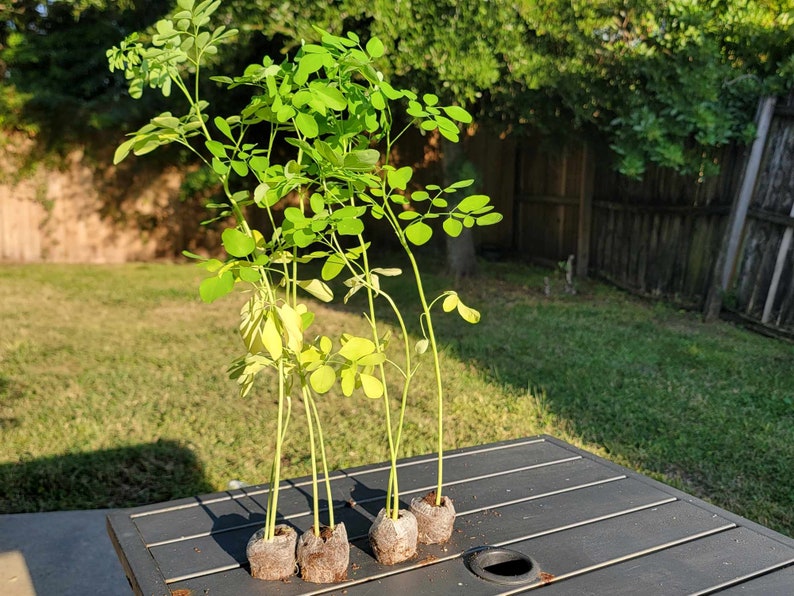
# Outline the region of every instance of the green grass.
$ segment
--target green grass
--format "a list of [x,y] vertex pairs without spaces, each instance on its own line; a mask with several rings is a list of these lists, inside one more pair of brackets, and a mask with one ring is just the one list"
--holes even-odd
[[[446,439],[450,448],[547,432],[655,477],[791,536],[794,528],[794,346],[722,323],[704,325],[697,315],[637,299],[595,282],[580,282],[577,295],[543,294],[543,277],[552,273],[510,264],[489,264],[486,275],[458,289],[466,303],[483,311],[482,323],[472,327],[453,315],[437,316],[447,380]],[[231,478],[259,484],[268,477],[275,392],[265,378],[247,399],[240,399],[224,368],[242,345],[235,335],[240,294],[207,306],[198,302],[196,288],[202,272],[188,266],[152,264],[116,266],[29,265],[0,267],[0,512],[11,512],[132,505],[223,489]],[[386,460],[380,401],[331,394],[321,402],[333,467],[344,467]],[[403,456],[434,452],[434,404],[429,363],[420,370],[407,419]],[[336,334],[343,328],[367,333],[356,304],[341,310],[318,304],[318,332]],[[287,442],[284,477],[307,475],[309,466],[301,436]],[[433,292],[448,288],[453,281],[436,274],[428,279]],[[296,403],[292,430],[303,431],[304,414]],[[405,301],[407,283],[390,279],[394,293]]]

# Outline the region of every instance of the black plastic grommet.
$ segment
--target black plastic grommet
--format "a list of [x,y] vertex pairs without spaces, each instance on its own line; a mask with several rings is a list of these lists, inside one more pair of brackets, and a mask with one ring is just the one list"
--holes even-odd
[[511,549],[491,547],[482,547],[471,550],[464,554],[464,562],[469,570],[481,579],[495,583],[507,585],[519,585],[529,583],[539,579],[539,568],[536,562],[529,556]]

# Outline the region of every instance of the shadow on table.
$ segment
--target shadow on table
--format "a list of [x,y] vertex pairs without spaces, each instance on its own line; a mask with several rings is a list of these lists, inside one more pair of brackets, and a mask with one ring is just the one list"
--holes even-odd
[[155,443],[105,450],[26,460],[0,465],[0,513],[14,513],[128,507],[169,500],[210,492],[212,488],[205,479],[202,466],[192,451],[175,441],[160,440]]
[[[354,478],[354,485],[348,495],[336,495],[333,502],[335,523],[344,522],[349,541],[365,551],[371,553],[367,538],[369,528],[385,500],[385,491],[380,488],[372,488]],[[219,547],[235,561],[247,568],[246,547],[249,538],[266,523],[264,509],[267,499],[267,495],[257,500],[262,509],[250,510],[246,514],[234,513],[216,516],[210,507],[204,507],[205,511],[213,520],[211,535]],[[287,480],[285,486],[293,485],[292,490],[281,492],[279,499],[279,515],[276,523],[292,526],[299,535],[310,528],[313,522],[311,486]],[[325,488],[321,483],[320,490],[322,495],[319,499],[320,517],[321,523],[328,523],[328,502],[324,495]],[[293,512],[285,520],[281,514],[287,501],[291,504],[290,511],[296,511],[295,504],[302,503],[296,510],[301,512],[298,516]],[[401,503],[401,507],[407,509],[407,503]],[[238,504],[244,507],[242,499]]]

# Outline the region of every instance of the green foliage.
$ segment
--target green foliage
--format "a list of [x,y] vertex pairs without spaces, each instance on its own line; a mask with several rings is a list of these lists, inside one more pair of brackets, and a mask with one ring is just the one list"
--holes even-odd
[[794,7],[786,0],[759,3],[740,0],[706,3],[687,1],[633,0],[621,3],[585,0],[537,0],[518,2],[447,1],[400,4],[350,0],[348,13],[368,15],[367,27],[385,41],[388,73],[418,93],[442,91],[443,100],[472,107],[502,130],[540,129],[554,135],[595,134],[605,137],[620,158],[617,167],[628,176],[640,176],[649,162],[684,172],[714,174],[713,150],[732,141],[746,142],[753,137],[752,120],[759,95],[786,92],[794,81]]
[[162,14],[168,7],[160,0],[132,0],[120,3],[99,1],[72,2],[64,0],[42,3],[25,0],[0,4],[0,78],[4,79],[0,100],[0,126],[16,128],[41,135],[43,141],[60,142],[77,139],[85,141],[89,131],[119,126],[136,119],[135,110],[128,107],[120,109],[116,101],[126,93],[122,81],[107,74],[103,50],[131,29],[142,28]]
[[[704,175],[714,171],[713,150],[731,141],[746,142],[754,133],[752,121],[759,95],[786,92],[794,79],[794,11],[789,0],[709,2],[634,0],[628,2],[543,0],[481,2],[477,0],[398,3],[382,0],[343,0],[329,4],[303,0],[275,4],[267,0],[228,0],[218,8],[219,21],[239,24],[239,43],[223,48],[210,43],[211,63],[231,73],[276,50],[296,51],[301,40],[315,37],[313,25],[338,34],[344,29],[378,41],[360,50],[379,60],[380,67],[393,83],[417,93],[437,95],[441,103],[464,106],[501,131],[539,130],[558,135],[596,134],[607,139],[618,155],[621,172],[639,177],[649,162]],[[68,134],[85,135],[85,130],[138,124],[142,114],[168,109],[169,101],[149,96],[146,107],[117,102],[124,91],[120,77],[108,77],[99,67],[105,47],[131,31],[141,31],[141,40],[166,39],[173,33],[151,25],[168,7],[162,0],[130,0],[116,4],[102,0],[56,0],[44,6],[27,0],[0,5],[0,72],[6,84],[0,91],[0,124],[58,137]],[[211,83],[201,83],[204,100],[235,113],[238,96]],[[421,126],[454,138],[457,133],[449,121],[466,123],[444,111]],[[313,133],[311,121],[305,115],[298,118],[306,132]],[[306,61],[304,74],[312,74],[315,58]],[[181,19],[171,24],[178,34]],[[426,109],[414,105],[414,114]]]
[[[655,163],[683,172],[714,173],[713,150],[732,141],[746,142],[753,137],[752,120],[759,95],[785,92],[794,81],[788,68],[794,48],[790,3],[784,2],[755,3],[742,0],[710,3],[638,1],[618,5],[607,2],[563,2],[557,0],[521,3],[520,12],[532,39],[534,72],[522,74],[515,82],[526,81],[530,93],[517,95],[536,110],[535,117],[517,110],[516,118],[568,128],[567,121],[572,118],[577,125],[593,129],[606,136],[619,157],[618,169],[630,176],[641,176],[647,163]],[[556,106],[538,102],[537,98],[556,97]],[[563,110],[550,114],[549,107]]]
[[[107,52],[110,70],[123,71],[131,97],[140,98],[148,87],[183,98],[184,113],[163,112],[149,121],[116,149],[114,164],[131,154],[144,155],[164,145],[177,144],[194,153],[217,178],[226,198],[213,220],[233,218],[235,224],[221,233],[226,261],[189,255],[212,275],[200,283],[201,299],[213,303],[242,284],[253,292],[240,313],[239,333],[247,350],[228,369],[246,397],[259,374],[269,369],[278,375],[279,403],[271,486],[278,487],[281,455],[290,420],[293,388],[299,388],[307,419],[315,490],[315,532],[320,533],[315,436],[319,438],[319,454],[325,468],[325,454],[316,400],[338,384],[347,398],[359,390],[368,398],[382,401],[392,466],[386,508],[396,519],[399,505],[396,466],[410,381],[415,372],[404,317],[392,299],[380,288],[380,276],[401,275],[401,270],[372,266],[365,236],[364,216],[385,220],[409,256],[419,296],[425,338],[432,351],[438,389],[439,425],[439,500],[441,496],[442,395],[440,362],[430,311],[411,246],[426,244],[434,233],[429,221],[444,217],[468,227],[499,222],[486,195],[471,196],[450,207],[444,197],[472,184],[468,179],[446,187],[430,186],[415,197],[421,208],[413,209],[405,193],[413,171],[408,167],[397,169],[385,162],[394,143],[406,129],[395,130],[392,103],[404,102],[415,126],[438,132],[452,142],[459,140],[458,123],[471,122],[471,116],[460,106],[442,106],[432,92],[421,95],[391,86],[373,64],[384,52],[384,44],[375,37],[363,44],[354,32],[339,36],[317,29],[318,43],[303,42],[295,55],[278,63],[269,56],[245,67],[241,76],[213,76],[214,81],[231,91],[246,91],[247,103],[235,114],[223,117],[200,93],[206,61],[239,32],[222,26],[211,28],[212,15],[220,8],[219,0],[179,0],[175,15],[157,22],[149,44],[135,32]],[[336,341],[322,335],[309,340],[305,337],[316,316],[299,291],[328,302],[335,298],[328,281],[347,271],[345,302],[358,291],[366,292],[371,339],[344,332]],[[380,332],[376,297],[396,316],[403,335],[404,361],[398,363],[387,349],[388,337]],[[404,379],[398,424],[392,424],[386,366]],[[480,314],[462,304],[455,293],[446,292],[445,303],[472,324]],[[278,489],[269,494],[265,537],[274,536]],[[253,228],[246,215],[248,209],[259,208],[270,225],[271,233]],[[302,276],[306,265],[322,262],[322,279]],[[383,155],[376,147],[379,142],[385,147]]]

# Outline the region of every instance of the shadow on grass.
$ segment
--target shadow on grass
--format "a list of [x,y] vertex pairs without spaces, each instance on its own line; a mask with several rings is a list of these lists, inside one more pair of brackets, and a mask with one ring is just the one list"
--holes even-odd
[[160,440],[154,443],[86,453],[71,454],[0,465],[0,513],[19,513],[83,509],[129,507],[169,500],[209,492],[213,489],[204,478],[203,469],[193,452],[175,441]]

